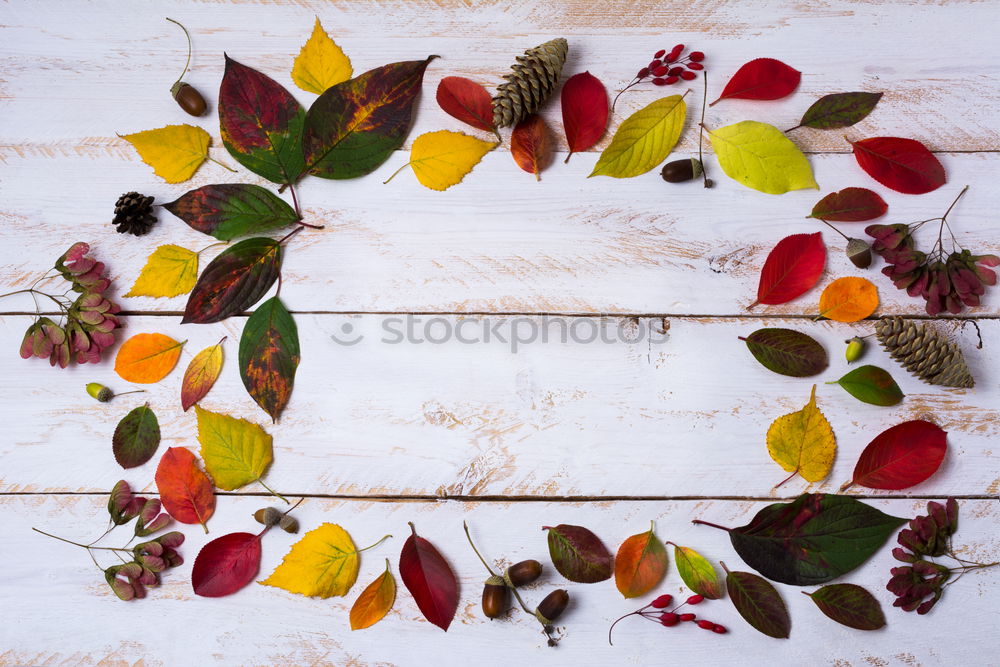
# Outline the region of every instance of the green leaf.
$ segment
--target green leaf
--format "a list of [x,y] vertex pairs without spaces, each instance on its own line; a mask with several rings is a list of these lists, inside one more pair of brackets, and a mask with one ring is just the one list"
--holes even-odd
[[182,323],[210,323],[220,321],[245,310],[258,301],[271,287],[279,275],[282,257],[282,246],[271,238],[255,237],[239,242],[223,251],[206,267],[189,296]]
[[612,556],[600,539],[592,531],[580,526],[561,524],[554,527],[542,527],[548,531],[548,545],[553,564],[562,575],[571,581],[582,583],[594,583],[609,579],[612,575]]
[[218,107],[221,134],[225,147],[236,160],[255,173],[273,182],[285,184],[293,182],[303,171],[302,134],[306,114],[301,105],[279,84],[269,77],[225,56],[225,71],[220,88]]
[[296,324],[279,298],[275,296],[261,304],[249,318],[244,329],[239,345],[239,370],[245,387],[252,398],[276,421],[287,404],[292,390],[296,370],[300,360],[300,350]]
[[688,588],[708,599],[718,599],[722,596],[718,575],[713,565],[696,551],[687,547],[674,545],[675,549],[674,558],[677,568],[682,580]]
[[227,242],[239,236],[269,232],[297,222],[299,218],[291,206],[265,188],[249,184],[219,184],[204,186],[186,193],[176,200],[162,206],[196,230]]
[[812,169],[805,155],[778,129],[770,125],[755,121],[744,121],[708,132],[722,170],[731,178],[753,189],[770,194],[780,194],[793,190],[819,187],[814,179]]
[[602,152],[589,177],[600,175],[622,178],[634,177],[647,172],[655,167],[667,157],[676,145],[686,117],[686,105],[681,95],[672,95],[655,101],[631,115],[617,129],[610,144]]
[[745,338],[741,338],[757,361],[773,372],[792,377],[806,377],[815,375],[825,370],[828,366],[828,358],[826,350],[814,339],[806,334],[794,330],[782,328],[765,328],[755,331]]
[[855,124],[869,115],[881,98],[884,93],[854,92],[824,95],[809,107],[803,116],[798,127],[808,127],[818,129],[833,129],[847,127]]
[[855,629],[868,631],[880,629],[887,624],[879,602],[872,594],[862,587],[852,584],[842,583],[824,586],[813,593],[802,592],[811,598],[825,615],[838,623]]
[[117,462],[126,469],[140,466],[150,460],[155,453],[160,442],[160,431],[157,418],[147,404],[136,408],[131,411],[120,421],[115,430],[112,441],[114,455]]
[[249,421],[205,410],[196,404],[198,427],[198,439],[201,444],[200,452],[207,472],[211,475],[216,487],[228,491],[234,490],[260,479],[273,461],[272,437],[258,425]]
[[898,405],[903,399],[904,395],[898,385],[887,371],[872,365],[865,365],[852,370],[838,380],[827,384],[838,384],[850,394],[859,400],[873,405],[886,406]]
[[775,638],[788,638],[790,634],[791,622],[786,605],[775,588],[763,578],[748,572],[728,572],[726,582],[729,596],[740,615],[753,627],[763,634]]
[[366,72],[355,78],[330,87],[313,104],[306,116],[303,138],[304,170],[310,174],[329,179],[346,179],[358,177],[372,172],[403,144],[409,129],[414,103],[420,90],[426,67],[435,55],[424,60],[392,63]]

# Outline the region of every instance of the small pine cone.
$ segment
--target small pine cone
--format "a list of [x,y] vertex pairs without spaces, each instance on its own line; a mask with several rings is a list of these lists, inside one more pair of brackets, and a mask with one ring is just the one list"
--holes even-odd
[[146,196],[133,191],[122,195],[116,202],[114,218],[112,224],[116,226],[118,233],[128,233],[138,236],[148,233],[157,219],[152,213],[152,205],[154,200],[153,196]]
[[958,345],[948,341],[935,331],[926,325],[918,325],[895,316],[880,319],[876,326],[876,337],[885,350],[907,370],[929,384],[952,387],[970,388],[974,386],[974,380]]
[[568,44],[566,39],[557,38],[526,51],[511,68],[512,72],[503,78],[507,81],[498,86],[496,95],[492,98],[493,120],[495,127],[506,127],[515,125],[529,115],[539,109],[556,87],[567,55]]

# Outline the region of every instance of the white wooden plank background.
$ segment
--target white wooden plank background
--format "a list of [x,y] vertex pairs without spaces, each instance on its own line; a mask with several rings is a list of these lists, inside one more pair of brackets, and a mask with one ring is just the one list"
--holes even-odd
[[[183,63],[183,35],[162,16],[184,21],[196,40],[191,80],[214,105],[224,52],[273,76],[308,106],[314,96],[293,88],[287,72],[318,15],[360,71],[391,61],[441,54],[428,70],[412,133],[463,127],[438,109],[432,93],[440,77],[460,74],[493,86],[519,51],[558,35],[571,41],[565,75],[589,69],[614,92],[657,50],[681,41],[707,53],[712,94],[741,63],[758,56],[779,57],[804,72],[796,95],[771,104],[729,101],[710,109],[705,122],[714,127],[751,117],[788,128],[822,93],[880,89],[887,93],[871,117],[844,132],[795,131],[823,189],[770,197],[727,180],[709,157],[717,188],[665,185],[655,172],[633,179],[586,179],[597,151],[555,163],[538,185],[501,149],[487,156],[463,184],[443,194],[424,190],[408,172],[381,184],[407,157],[402,150],[370,177],[340,183],[307,178],[299,192],[307,216],[327,229],[301,233],[286,256],[282,297],[296,313],[304,354],[292,400],[280,424],[264,426],[275,436],[276,457],[267,483],[289,494],[312,496],[298,513],[306,530],[325,520],[343,523],[361,544],[393,531],[396,538],[365,557],[359,583],[372,579],[386,555],[395,563],[408,519],[442,548],[463,580],[459,620],[447,636],[423,621],[403,589],[392,615],[371,631],[347,632],[347,601],[315,601],[256,586],[224,600],[196,599],[189,590],[190,563],[207,538],[253,527],[248,515],[264,502],[257,487],[220,497],[210,537],[188,529],[187,563],[147,600],[127,605],[111,597],[85,555],[29,531],[33,525],[79,539],[100,531],[105,492],[122,475],[109,454],[113,425],[130,407],[148,399],[160,417],[165,446],[196,446],[194,418],[176,407],[181,369],[142,394],[101,406],[84,395],[83,384],[97,379],[125,391],[109,364],[58,371],[15,354],[33,306],[29,297],[0,302],[4,436],[0,441],[0,504],[7,520],[0,538],[0,593],[18,621],[0,624],[0,664],[125,665],[255,664],[320,665],[425,664],[430,655],[443,664],[658,664],[668,660],[719,665],[747,659],[782,665],[994,665],[998,640],[982,630],[997,572],[972,574],[952,588],[930,618],[889,610],[887,549],[846,579],[867,586],[887,607],[888,629],[862,635],[827,622],[793,587],[780,587],[794,617],[791,641],[769,640],[742,623],[726,600],[704,608],[705,615],[731,626],[727,637],[642,623],[622,624],[615,649],[604,643],[609,620],[631,609],[609,583],[572,587],[562,646],[549,650],[526,618],[486,624],[477,614],[481,570],[461,538],[461,520],[467,517],[491,557],[546,559],[541,525],[562,521],[590,525],[612,547],[656,518],[659,534],[742,568],[723,533],[688,523],[699,516],[738,526],[766,499],[836,488],[849,477],[858,453],[875,434],[904,419],[930,417],[949,431],[950,454],[938,475],[903,494],[868,493],[874,505],[902,516],[915,514],[929,497],[962,496],[963,520],[957,539],[976,560],[997,560],[1000,476],[992,443],[998,434],[998,303],[995,291],[972,314],[982,330],[983,350],[973,328],[948,319],[936,325],[962,343],[979,380],[975,390],[949,390],[921,385],[875,349],[867,359],[892,370],[908,398],[894,409],[862,405],[835,386],[819,385],[819,403],[837,433],[840,452],[828,482],[771,487],[785,475],[767,456],[763,436],[774,417],[802,407],[814,379],[784,379],[757,366],[737,337],[761,326],[788,326],[813,333],[829,349],[832,364],[819,383],[843,374],[842,340],[874,326],[811,322],[822,284],[842,275],[871,275],[882,293],[881,313],[922,314],[921,304],[894,290],[881,274],[854,270],[840,254],[844,241],[823,228],[831,257],[821,286],[793,303],[746,313],[766,251],[784,234],[822,229],[803,217],[822,194],[850,185],[873,187],[890,203],[889,223],[938,216],[965,183],[972,188],[951,216],[956,235],[969,248],[1000,253],[996,229],[1000,63],[993,45],[997,2],[592,2],[227,2],[172,1],[133,6],[110,2],[7,2],[0,13],[0,284],[25,287],[76,239],[90,241],[124,294],[154,246],[171,242],[198,250],[211,242],[164,212],[155,231],[141,240],[112,233],[109,212],[117,195],[134,188],[167,202],[194,186],[234,180],[267,184],[242,169],[238,177],[207,163],[188,184],[164,185],[115,134],[192,121],[219,138],[215,116],[194,120],[177,110],[167,90]],[[507,344],[386,344],[379,341],[385,317],[408,314],[446,326],[537,326],[551,313],[581,327],[668,327],[663,343],[528,343],[512,354]],[[233,361],[243,317],[210,326],[180,326],[181,299],[119,299],[128,312],[126,332],[159,331],[188,341],[179,366],[227,333],[227,367],[204,406],[265,422],[265,415],[245,396]],[[870,181],[850,156],[842,135],[918,137],[938,153],[949,174],[948,186],[921,197],[898,195]],[[611,126],[663,92],[649,87],[623,95]],[[264,573],[278,562],[294,538],[271,533],[265,542]],[[693,88],[689,127],[676,154],[695,152],[700,87]],[[151,493],[155,461],[123,476]],[[125,633],[137,610],[156,614],[159,625]],[[353,347],[332,342],[346,325],[366,339]],[[560,136],[559,105],[550,103],[544,114]],[[550,575],[536,597],[564,581]],[[213,632],[191,635],[208,618]],[[664,590],[680,590],[673,571]],[[861,236],[863,225],[841,225]]]

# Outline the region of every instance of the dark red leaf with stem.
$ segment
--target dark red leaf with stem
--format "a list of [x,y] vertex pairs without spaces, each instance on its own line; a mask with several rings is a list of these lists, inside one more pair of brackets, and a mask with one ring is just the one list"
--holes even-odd
[[881,184],[899,192],[907,194],[921,194],[933,191],[945,184],[946,176],[943,164],[920,142],[912,139],[893,137],[875,137],[851,143],[857,161],[864,171]]
[[261,552],[261,537],[269,528],[265,528],[259,535],[241,532],[224,535],[211,541],[202,548],[195,561],[192,572],[192,583],[195,594],[205,597],[223,597],[234,593],[252,582],[259,571]]
[[780,240],[768,255],[761,273],[756,301],[747,308],[752,308],[759,304],[773,305],[786,303],[806,292],[818,282],[825,266],[826,250],[820,232],[809,234],[795,234]]
[[857,463],[852,481],[843,487],[842,491],[855,484],[870,488],[890,490],[899,490],[911,487],[928,479],[942,464],[947,448],[946,432],[933,423],[922,420],[912,420],[894,426],[880,434],[864,449]]
[[609,113],[607,92],[603,84],[588,71],[574,75],[563,85],[561,96],[562,118],[570,153],[566,157],[566,163],[573,153],[588,150],[600,140],[606,129]]
[[416,534],[414,525],[410,523],[412,534],[405,542],[400,556],[399,569],[404,584],[413,596],[420,610],[428,621],[447,631],[457,611],[459,596],[457,579],[449,564],[430,542]]
[[885,618],[878,600],[862,586],[846,583],[826,585],[813,593],[802,592],[813,600],[821,611],[829,618],[841,624],[855,629],[868,631],[880,629],[886,625]]
[[727,84],[719,98],[708,106],[712,106],[722,100],[732,98],[755,100],[776,100],[791,94],[799,85],[801,73],[781,61],[769,58],[757,58],[743,65],[733,76]]
[[882,216],[887,212],[888,206],[881,196],[869,189],[857,187],[849,187],[842,190],[828,194],[815,204],[811,213],[808,217],[837,222],[857,222],[871,220]]
[[492,115],[491,97],[483,86],[467,78],[454,76],[441,78],[436,93],[436,98],[439,105],[444,111],[453,117],[477,129],[498,134],[492,122]]
[[721,563],[727,574],[726,581],[729,596],[740,615],[753,627],[763,634],[775,638],[788,638],[790,634],[791,622],[786,606],[777,590],[764,578],[749,572],[733,572],[728,570],[725,563]]

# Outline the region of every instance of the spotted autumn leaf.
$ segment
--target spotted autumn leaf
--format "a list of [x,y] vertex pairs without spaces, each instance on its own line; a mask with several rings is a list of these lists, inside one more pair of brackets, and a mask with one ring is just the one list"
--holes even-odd
[[240,374],[247,392],[276,422],[287,404],[290,397],[296,372],[300,359],[300,352],[297,326],[278,296],[274,296],[261,304],[248,319],[241,337],[238,355]]
[[223,351],[222,344],[227,337],[223,337],[217,344],[204,349],[197,354],[189,364],[184,374],[181,385],[181,400],[182,408],[185,412],[192,406],[199,402],[213,387],[221,372],[223,361]]

